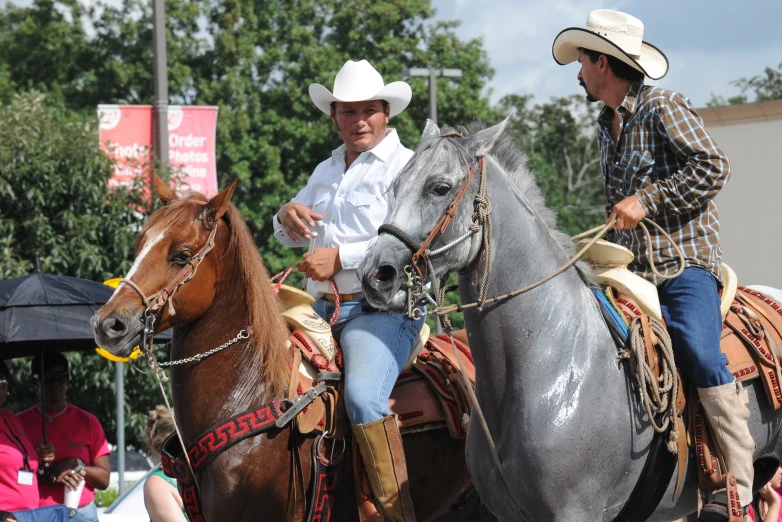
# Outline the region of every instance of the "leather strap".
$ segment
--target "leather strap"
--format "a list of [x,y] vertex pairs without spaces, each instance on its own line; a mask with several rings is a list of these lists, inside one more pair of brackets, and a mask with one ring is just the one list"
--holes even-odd
[[358,293],[336,294],[331,294],[327,293],[322,296],[323,299],[330,302],[336,302],[336,297],[338,294],[340,302],[352,301],[364,297],[364,292],[356,292]]
[[653,374],[656,379],[659,379],[660,375],[660,370],[658,358],[655,347],[656,345],[656,338],[653,333],[650,325],[648,316],[644,313],[641,313],[640,319],[644,340],[645,349],[647,357],[647,361]]
[[170,315],[175,315],[175,311],[170,300],[178,289],[195,275],[198,267],[208,253],[213,249],[215,245],[214,241],[218,225],[216,222],[211,230],[206,242],[198,252],[188,260],[186,264],[169,283],[159,290],[148,297],[146,297],[142,290],[136,284],[129,280],[121,280],[119,284],[126,284],[135,290],[141,299],[145,307],[147,313],[157,313],[167,302],[169,305],[169,311]]
[[453,218],[457,210],[459,201],[461,200],[469,187],[472,179],[477,168],[485,159],[480,155],[472,165],[470,169],[466,180],[454,199],[449,205],[443,215],[438,221],[430,233],[416,252],[412,256],[411,264],[416,270],[422,279],[424,275],[418,266],[418,262],[421,256],[425,255],[427,249],[437,236],[445,232],[449,224]]
[[678,466],[677,478],[674,491],[673,498],[674,502],[678,498],[684,485],[684,481],[686,465],[689,455],[687,441],[687,435],[686,428],[681,416],[676,418],[678,434],[677,466]]

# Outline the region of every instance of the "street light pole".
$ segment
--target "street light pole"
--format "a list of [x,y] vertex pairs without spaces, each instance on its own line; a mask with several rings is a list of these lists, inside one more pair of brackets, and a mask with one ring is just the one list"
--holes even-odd
[[163,169],[167,166],[169,157],[168,150],[168,135],[167,120],[168,98],[167,65],[165,6],[165,0],[153,0],[153,46],[154,80],[155,101],[154,105],[155,115],[154,149],[155,157],[160,163]]
[[403,76],[414,77],[414,76],[429,77],[429,119],[436,123],[437,121],[437,98],[436,81],[437,77],[452,77],[457,78],[462,76],[462,69],[436,69],[432,67],[426,68],[411,68],[403,71]]
[[429,80],[429,117],[433,122],[437,122],[437,93],[436,84],[437,72],[434,68],[430,67],[428,72]]

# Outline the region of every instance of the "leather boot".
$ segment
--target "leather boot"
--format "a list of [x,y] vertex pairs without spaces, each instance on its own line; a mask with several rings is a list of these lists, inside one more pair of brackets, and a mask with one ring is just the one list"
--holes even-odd
[[[740,382],[735,381],[724,385],[708,388],[698,388],[698,393],[705,413],[714,435],[715,442],[724,458],[728,472],[734,475],[740,501],[742,507],[751,503],[754,474],[753,457],[755,446],[747,424],[750,413],[747,407],[748,397]],[[719,522],[729,520],[731,514],[728,500],[724,489],[715,493],[714,498],[709,504],[704,505],[701,511],[701,520],[708,522]]]
[[406,464],[402,440],[398,427],[396,415],[391,415],[370,423],[352,425],[353,433],[366,466],[366,472],[373,492],[386,516],[394,522],[415,522],[416,520],[410,495]]

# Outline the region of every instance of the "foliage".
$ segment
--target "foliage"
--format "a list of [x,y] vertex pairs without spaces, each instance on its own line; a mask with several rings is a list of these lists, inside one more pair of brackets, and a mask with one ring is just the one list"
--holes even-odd
[[[39,260],[41,271],[101,281],[124,273],[129,269],[133,255],[133,243],[139,220],[140,191],[109,190],[106,183],[113,171],[113,163],[98,148],[95,118],[78,115],[56,103],[50,103],[44,95],[35,91],[12,96],[9,104],[0,107],[0,196],[3,202],[0,207],[0,279],[19,277],[32,272],[35,258]],[[99,417],[109,440],[116,441],[114,378],[114,365],[93,353],[68,353],[71,371],[70,400]],[[154,381],[145,386],[128,386],[126,393],[126,419],[129,444],[138,446],[147,411],[160,401]],[[38,400],[29,381],[29,358],[8,362],[15,380],[8,407],[15,411],[28,407]]]
[[599,155],[596,140],[597,105],[587,103],[583,96],[575,95],[563,98],[553,98],[547,102],[530,106],[531,96],[510,95],[501,99],[501,105],[506,112],[513,112],[508,127],[528,156],[528,166],[536,175],[548,205],[557,210],[561,229],[573,235],[598,225],[605,221],[605,211]]
[[[748,78],[741,78],[731,82],[731,85],[738,87],[741,91],[739,95],[727,98],[713,94],[706,106],[715,107],[729,105],[733,105],[782,99],[782,63],[780,63],[776,69],[770,67],[766,67],[762,75],[758,75]],[[754,93],[754,98],[750,100],[749,92]]]
[[56,105],[49,105],[42,93],[30,92],[14,96],[9,105],[0,106],[0,195],[3,201],[0,211],[0,278],[6,279],[29,274],[38,258],[41,271],[103,281],[129,269],[138,217],[133,209],[141,202],[136,193],[123,190],[108,191],[106,184],[113,170],[112,162],[98,150],[95,119],[80,117]]
[[[571,97],[530,106],[530,96],[510,96],[493,108],[483,90],[493,73],[481,40],[461,41],[455,34],[456,22],[434,22],[431,0],[258,0],[250,3],[231,0],[183,0],[166,4],[169,94],[172,103],[219,105],[217,152],[218,185],[240,179],[234,199],[248,223],[271,274],[293,264],[301,254],[278,244],[272,235],[271,219],[277,209],[303,186],[313,169],[340,143],[330,120],[313,106],[306,91],[313,81],[331,88],[334,76],[347,59],[367,58],[389,82],[402,79],[403,70],[410,67],[460,68],[464,74],[459,79],[437,79],[439,126],[462,125],[478,119],[494,124],[512,111],[511,132],[529,155],[529,165],[537,173],[548,202],[559,212],[562,225],[570,233],[581,231],[604,219],[594,139],[594,110]],[[0,103],[4,103],[0,138],[0,195],[8,205],[0,209],[0,279],[28,273],[37,254],[44,270],[100,280],[125,273],[132,257],[132,238],[140,219],[131,212],[132,196],[104,189],[111,163],[97,152],[94,122],[97,103],[153,104],[151,3],[146,0],[84,2],[80,0],[34,0],[31,7],[0,6]],[[73,353],[72,400],[98,414],[111,440],[113,436],[113,366],[95,357]],[[408,78],[414,97],[407,111],[391,120],[405,145],[416,147],[428,113],[427,78]],[[146,411],[160,401],[150,378],[135,375],[128,380],[128,442],[134,445]],[[25,379],[21,361],[13,363],[20,380]],[[14,94],[31,88],[46,94],[46,104],[41,94]],[[294,274],[291,285],[302,280]],[[462,319],[454,313],[455,327]]]
[[103,491],[99,490],[95,490],[95,498],[94,500],[98,508],[99,507],[108,507],[115,501],[119,498],[119,494],[117,489],[113,488],[108,489]]
[[[217,162],[220,187],[237,178],[241,181],[234,199],[248,222],[270,270],[277,271],[293,263],[298,255],[273,240],[271,219],[277,209],[303,186],[314,167],[339,144],[329,118],[318,111],[309,100],[307,88],[312,81],[330,86],[335,74],[347,59],[365,58],[375,65],[387,81],[400,80],[404,68],[423,65],[463,69],[463,77],[453,81],[442,78],[437,82],[440,120],[459,123],[477,118],[493,121],[499,117],[481,91],[492,72],[480,40],[461,42],[453,32],[456,22],[432,22],[433,10],[428,0],[314,0],[238,2],[231,0],[192,0],[167,4],[169,89],[172,102],[219,105]],[[9,60],[0,59],[0,71],[9,70],[10,86],[32,86],[60,96],[69,107],[93,113],[96,103],[153,103],[154,97],[152,77],[151,10],[149,1],[125,0],[120,6],[99,2],[87,8],[75,0],[36,0],[31,8],[7,7],[0,21],[0,46]],[[405,144],[416,146],[428,111],[426,79],[410,79],[414,94],[410,108],[392,122]],[[69,51],[65,60],[39,56],[47,50],[33,44],[34,35],[45,35],[46,46]],[[95,32],[88,38],[81,19]]]

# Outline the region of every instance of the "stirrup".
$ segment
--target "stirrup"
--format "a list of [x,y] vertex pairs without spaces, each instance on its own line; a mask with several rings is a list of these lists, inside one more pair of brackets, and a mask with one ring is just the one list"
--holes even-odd
[[[704,505],[701,509],[699,518],[699,522],[727,522],[731,519],[729,509],[725,503],[718,501],[712,501],[712,502]],[[747,507],[743,507],[741,517],[742,520],[746,520],[747,511]]]

